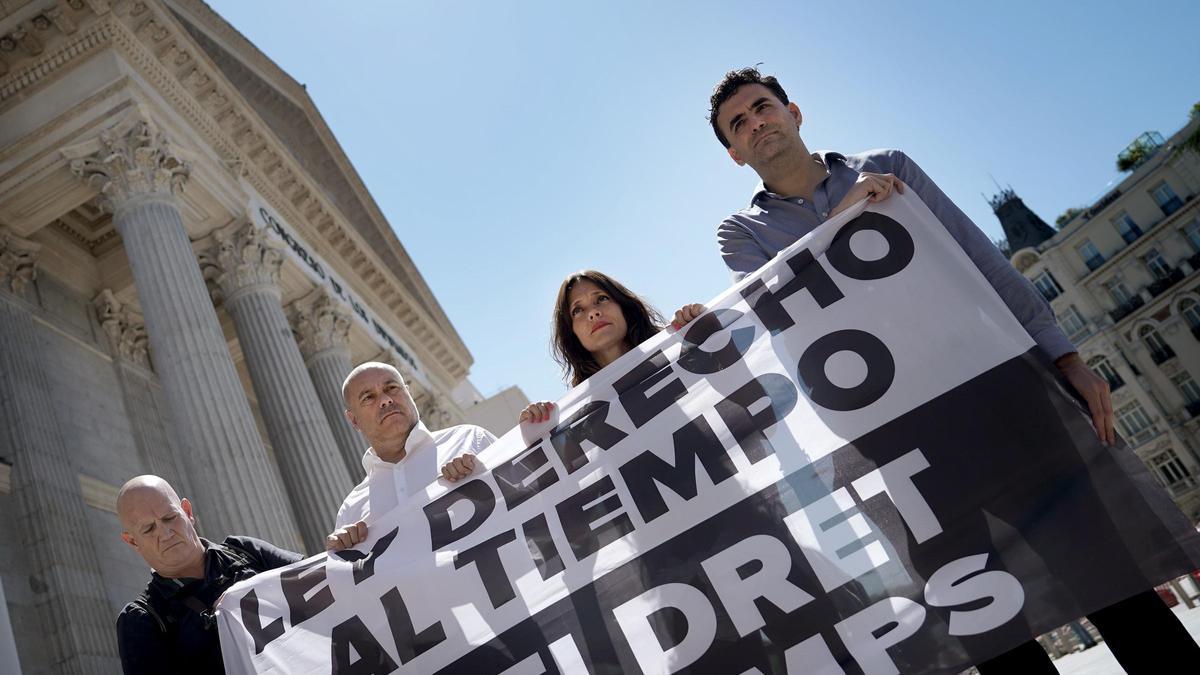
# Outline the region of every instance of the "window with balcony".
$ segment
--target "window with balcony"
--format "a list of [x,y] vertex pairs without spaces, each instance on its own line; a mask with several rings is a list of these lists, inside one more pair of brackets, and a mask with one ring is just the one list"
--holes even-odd
[[1171,268],[1157,249],[1150,249],[1143,258],[1147,268],[1155,279],[1163,279],[1169,276],[1171,272]]
[[1135,401],[1118,410],[1115,415],[1118,428],[1131,445],[1137,445],[1136,439],[1146,440],[1149,436],[1153,435],[1153,425],[1149,417],[1139,403]]
[[1154,279],[1147,289],[1152,296],[1156,297],[1169,290],[1185,276],[1182,269],[1170,266],[1157,249],[1150,249],[1148,253],[1143,256],[1143,260]]
[[1188,412],[1193,417],[1200,416],[1200,385],[1192,377],[1189,372],[1185,371],[1170,378],[1182,395]]
[[1152,188],[1151,193],[1155,201],[1166,216],[1168,216],[1182,208],[1183,202],[1165,181]]
[[1072,305],[1067,307],[1064,311],[1056,316],[1057,321],[1060,327],[1072,342],[1078,342],[1083,337],[1087,330],[1086,323],[1075,307]]
[[1098,376],[1102,378],[1109,384],[1110,390],[1114,391],[1126,384],[1105,356],[1098,356],[1088,361],[1088,365]]
[[1153,457],[1148,462],[1156,475],[1167,488],[1182,488],[1186,489],[1195,486],[1195,481],[1187,467],[1179,458],[1172,449],[1168,450]]
[[1200,303],[1194,300],[1187,299],[1180,303],[1180,311],[1194,336],[1200,340]]
[[1053,300],[1064,291],[1049,271],[1042,271],[1033,281],[1035,286],[1047,301]]
[[1151,358],[1155,364],[1161,364],[1166,361],[1175,356],[1173,349],[1166,343],[1158,332],[1152,326],[1144,326],[1139,332],[1139,337],[1150,352]]
[[1178,374],[1171,379],[1183,395],[1184,399],[1189,403],[1196,402],[1200,402],[1200,385],[1192,377],[1190,373],[1185,371]]
[[1115,324],[1134,312],[1144,304],[1143,296],[1133,294],[1128,288],[1121,277],[1116,276],[1103,284],[1112,298],[1116,306],[1109,314]]
[[1184,237],[1192,247],[1196,253],[1200,253],[1200,216],[1186,225],[1182,230]]
[[1127,212],[1122,211],[1112,221],[1115,227],[1122,237],[1125,242],[1130,243],[1134,241],[1143,234],[1141,230],[1133,219],[1129,216]]
[[1090,240],[1085,240],[1076,247],[1079,254],[1089,271],[1094,270],[1101,266],[1105,261],[1104,257]]
[[1117,305],[1123,305],[1129,303],[1134,296],[1120,277],[1115,277],[1103,284]]

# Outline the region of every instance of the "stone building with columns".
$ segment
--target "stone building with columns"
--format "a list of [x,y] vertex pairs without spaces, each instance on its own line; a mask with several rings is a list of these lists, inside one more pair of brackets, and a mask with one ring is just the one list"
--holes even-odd
[[200,0],[3,0],[0,14],[0,610],[0,665],[30,673],[107,673],[119,671],[114,635],[115,614],[143,588],[149,574],[140,558],[121,542],[113,503],[120,483],[147,471],[164,476],[194,502],[202,535],[250,534],[296,550],[318,551],[344,495],[361,476],[362,441],[342,416],[339,385],[355,361],[390,361],[404,373],[428,427],[458,423],[480,396],[467,378],[471,355],[303,89]]
[[1110,385],[1117,429],[1193,523],[1200,522],[1200,198],[1200,156],[1184,142],[1199,132],[1200,119],[1194,118],[1166,140],[1156,133],[1144,134],[1121,156],[1132,155],[1127,176],[1094,202],[1074,211],[1057,232],[1029,209],[1010,188],[992,198],[993,207],[1005,230],[1013,265],[1029,278],[1050,304],[1062,329],[1073,340],[1085,362]]

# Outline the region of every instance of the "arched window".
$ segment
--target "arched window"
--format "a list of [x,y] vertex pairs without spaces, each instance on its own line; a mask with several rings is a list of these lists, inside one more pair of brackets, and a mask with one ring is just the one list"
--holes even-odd
[[1087,364],[1096,374],[1107,381],[1111,390],[1115,391],[1124,385],[1124,381],[1120,376],[1112,365],[1105,356],[1098,356],[1089,360]]
[[1148,349],[1155,364],[1160,364],[1175,356],[1173,349],[1166,343],[1158,332],[1151,326],[1143,326],[1139,332],[1139,337]]

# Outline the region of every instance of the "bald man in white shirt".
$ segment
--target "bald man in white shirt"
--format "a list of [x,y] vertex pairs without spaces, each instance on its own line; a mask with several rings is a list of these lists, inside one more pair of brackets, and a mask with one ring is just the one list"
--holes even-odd
[[395,367],[385,363],[367,362],[356,367],[346,378],[343,389],[347,418],[370,445],[362,458],[366,476],[348,495],[339,509],[334,530],[326,539],[326,550],[341,550],[358,544],[367,537],[366,519],[394,509],[410,496],[423,490],[440,476],[452,481],[469,475],[479,463],[475,456],[497,439],[485,429],[474,425],[458,425],[432,432],[425,427],[403,377]]

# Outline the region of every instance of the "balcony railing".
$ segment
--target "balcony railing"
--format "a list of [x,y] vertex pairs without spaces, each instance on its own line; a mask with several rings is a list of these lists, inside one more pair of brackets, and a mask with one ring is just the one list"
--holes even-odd
[[1180,209],[1183,205],[1183,201],[1177,196],[1159,205],[1165,216],[1169,216]]
[[1161,432],[1153,425],[1136,433],[1127,439],[1129,446],[1135,448],[1159,436]]
[[1172,358],[1176,355],[1172,348],[1167,345],[1163,345],[1161,348],[1151,349],[1150,354],[1152,360],[1157,366]]
[[1092,328],[1086,326],[1067,336],[1067,339],[1070,340],[1070,344],[1074,345],[1078,345],[1085,340],[1092,336]]
[[1089,271],[1093,271],[1101,266],[1105,263],[1105,258],[1101,255],[1096,255],[1091,257],[1090,257],[1084,261]]
[[1111,378],[1105,378],[1110,388],[1110,392],[1114,392],[1116,391],[1125,385],[1125,381],[1119,375],[1115,375]]
[[1185,275],[1180,268],[1170,268],[1166,274],[1158,278],[1147,287],[1152,296],[1157,297],[1168,290],[1177,283],[1183,279]]
[[1142,236],[1143,232],[1138,226],[1130,226],[1128,229],[1121,232],[1121,236],[1126,243],[1132,243]]
[[1128,300],[1117,307],[1117,308],[1110,312],[1110,316],[1115,324],[1144,305],[1144,301],[1141,296],[1133,296]]
[[1056,289],[1052,288],[1048,288],[1040,286],[1036,286],[1041,294],[1048,302],[1053,300],[1060,295],[1060,291]]
[[1188,493],[1194,490],[1197,486],[1197,482],[1194,477],[1188,476],[1177,481],[1167,486],[1169,492],[1173,498],[1178,499],[1184,496]]
[[1193,418],[1200,417],[1200,400],[1196,400],[1185,404],[1185,409],[1189,414]]

